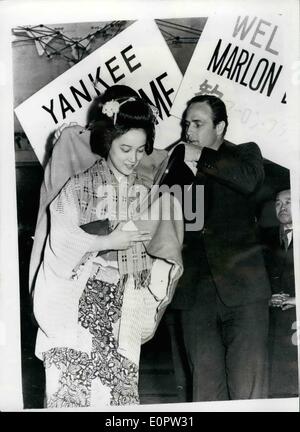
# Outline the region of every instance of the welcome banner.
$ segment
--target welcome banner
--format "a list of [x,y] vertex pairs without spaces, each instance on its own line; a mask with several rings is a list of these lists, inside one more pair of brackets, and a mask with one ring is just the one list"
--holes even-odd
[[249,141],[254,141],[260,146],[264,157],[289,168],[292,160],[292,145],[289,139],[288,128],[288,121],[287,96],[286,91],[290,68],[285,56],[289,49],[287,35],[288,29],[281,14],[266,17],[255,15],[234,15],[231,10],[230,14],[212,14],[208,19],[197,45],[173,105],[171,113],[181,119],[187,101],[195,95],[210,94],[220,97],[225,103],[228,111],[229,125],[226,138],[237,144]]
[[88,109],[93,99],[111,85],[118,84],[127,84],[139,92],[141,96],[152,102],[159,109],[159,114],[155,144],[156,148],[162,148],[174,141],[180,136],[180,126],[178,120],[170,115],[170,109],[176,93],[182,79],[182,75],[159,29],[153,20],[145,20],[136,22],[40,90],[15,109],[16,114],[40,162],[43,163],[45,156],[47,141],[52,132],[63,123],[76,122],[82,126],[86,125]]

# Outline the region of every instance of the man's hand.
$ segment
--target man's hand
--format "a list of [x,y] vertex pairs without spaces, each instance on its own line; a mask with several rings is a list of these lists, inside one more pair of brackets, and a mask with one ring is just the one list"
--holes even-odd
[[282,293],[273,294],[269,302],[269,306],[274,307],[282,307],[283,302],[287,300],[289,297],[289,295],[285,293],[281,292]]
[[55,131],[53,139],[53,146],[54,146],[60,137],[62,133],[62,132],[65,128],[74,126],[78,124],[77,122],[72,122],[68,124],[64,123]]
[[282,309],[284,311],[291,308],[296,307],[296,301],[295,297],[289,297],[288,299],[282,302],[281,310]]
[[202,147],[193,144],[185,143],[184,142],[185,148],[185,162],[198,162],[199,159],[201,155],[202,149]]
[[282,292],[283,293],[273,294],[269,302],[269,306],[274,307],[280,307],[283,311],[292,308],[296,306],[296,304],[295,297],[290,297],[290,295]]

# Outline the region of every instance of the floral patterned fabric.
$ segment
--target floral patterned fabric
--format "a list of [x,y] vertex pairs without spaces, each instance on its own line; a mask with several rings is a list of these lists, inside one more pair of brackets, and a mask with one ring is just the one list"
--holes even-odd
[[98,279],[96,274],[89,279],[79,301],[78,325],[89,331],[92,338],[92,346],[91,353],[68,348],[53,348],[44,353],[44,363],[47,380],[51,380],[51,390],[47,389],[47,408],[84,407],[97,406],[97,394],[93,394],[93,384],[98,380],[97,392],[103,393],[99,398],[99,404],[122,405],[139,404],[138,391],[138,366],[128,359],[117,352],[118,344],[115,337],[115,333],[121,314],[123,295],[121,283],[111,283]]

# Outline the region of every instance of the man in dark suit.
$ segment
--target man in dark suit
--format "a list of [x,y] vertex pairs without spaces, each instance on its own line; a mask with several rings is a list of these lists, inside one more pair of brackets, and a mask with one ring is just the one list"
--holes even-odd
[[204,228],[200,231],[186,231],[183,251],[184,273],[179,283],[170,308],[177,317],[176,326],[177,337],[184,342],[184,350],[179,354],[186,356],[192,378],[192,401],[209,401],[216,400],[262,398],[267,397],[267,347],[270,288],[265,268],[261,249],[256,239],[255,222],[255,194],[263,182],[264,178],[263,160],[258,146],[254,143],[234,145],[224,140],[228,122],[225,104],[218,98],[210,95],[195,96],[188,103],[182,121],[185,140],[185,160],[195,173],[194,190],[194,199],[197,199],[197,185],[204,185],[205,215]]
[[294,263],[293,258],[293,237],[291,203],[291,194],[289,189],[278,192],[274,205],[277,218],[279,222],[279,226],[266,228],[263,231],[263,240],[265,244],[265,259],[266,265],[270,279],[272,291],[272,297],[270,301],[270,329],[269,336],[270,380],[269,393],[270,397],[290,397],[298,395],[298,378],[297,355],[297,346],[293,344],[293,335],[295,331],[292,324],[296,322],[295,297]]

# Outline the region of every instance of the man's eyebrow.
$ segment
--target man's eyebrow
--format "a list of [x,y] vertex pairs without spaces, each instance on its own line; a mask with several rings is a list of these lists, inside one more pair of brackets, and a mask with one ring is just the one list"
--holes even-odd
[[281,202],[282,203],[287,202],[291,202],[291,198],[285,198],[283,199],[279,198],[275,200],[275,203],[280,203]]

